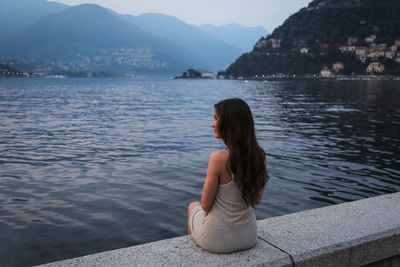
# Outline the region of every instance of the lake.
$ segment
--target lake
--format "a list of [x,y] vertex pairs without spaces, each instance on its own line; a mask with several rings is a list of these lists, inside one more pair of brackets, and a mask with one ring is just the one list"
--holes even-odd
[[400,191],[400,81],[371,80],[367,81],[346,81],[326,80],[261,82],[257,81],[219,80],[119,79],[0,79],[0,240],[0,266],[25,266],[49,262],[184,235],[187,230],[187,204],[200,199],[209,157],[213,151],[224,149],[222,143],[212,137],[213,105],[224,98],[239,97],[247,101],[253,111],[259,143],[266,150],[270,179],[262,202],[256,209],[257,219],[261,219]]

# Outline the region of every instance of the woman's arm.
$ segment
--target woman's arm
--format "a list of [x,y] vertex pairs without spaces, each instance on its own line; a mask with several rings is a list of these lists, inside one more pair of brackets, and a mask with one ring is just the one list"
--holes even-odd
[[206,179],[204,184],[202,197],[201,200],[201,206],[206,213],[207,213],[211,210],[213,203],[217,190],[219,183],[219,179],[221,172],[221,167],[224,167],[224,152],[219,151],[211,154],[208,166]]
[[[257,193],[256,198],[256,202],[255,204],[257,205],[261,203],[263,195],[266,185],[268,181],[266,181],[266,182],[262,189]],[[266,163],[266,158],[264,158],[264,168],[266,168],[267,162]]]
[[257,204],[261,203],[263,195],[265,188],[265,184],[264,187],[257,193],[256,198],[256,203],[254,204],[259,205]]

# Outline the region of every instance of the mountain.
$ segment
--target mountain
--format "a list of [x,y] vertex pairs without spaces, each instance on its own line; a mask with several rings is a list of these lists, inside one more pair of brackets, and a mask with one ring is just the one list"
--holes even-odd
[[67,68],[103,69],[123,71],[141,70],[146,71],[165,71],[178,70],[188,67],[187,62],[191,61],[192,55],[183,48],[164,40],[158,38],[150,34],[145,30],[102,7],[94,4],[85,4],[66,9],[60,12],[42,17],[16,38],[5,50],[7,55],[32,59],[44,62],[56,62],[60,66]]
[[25,30],[38,19],[43,16],[58,12],[63,10],[69,7],[69,6],[63,4],[52,2],[48,2],[44,0],[0,0],[0,37],[1,35],[0,47],[12,39]]
[[191,53],[196,56],[196,60],[198,63],[194,62],[192,66],[206,68],[212,71],[224,69],[236,58],[240,55],[243,51],[238,48],[233,46],[229,43],[223,41],[204,32],[195,26],[189,25],[182,21],[174,17],[162,14],[146,13],[136,17],[128,16],[132,22],[158,37],[169,41],[186,48]]
[[236,23],[226,25],[220,26],[216,26],[208,24],[198,26],[198,28],[207,34],[221,40],[234,46],[240,49],[244,52],[247,52],[252,50],[255,42],[260,39],[261,36],[265,36],[270,33],[261,26],[253,27],[246,27]]
[[245,76],[250,77],[255,75],[281,73],[300,74],[311,74],[320,73],[323,68],[329,71],[347,75],[354,74],[381,73],[381,74],[400,75],[400,57],[399,53],[400,41],[400,1],[394,0],[377,1],[373,0],[314,0],[305,8],[292,15],[280,26],[274,30],[272,34],[259,40],[252,51],[241,56],[226,70],[226,74],[236,76]]
[[[174,17],[160,14],[147,13],[139,16],[123,15],[95,4],[86,4],[72,7],[43,0],[0,0],[0,63],[7,64],[16,64],[20,69],[31,70],[37,68],[51,70],[79,71],[84,70],[96,70],[103,71],[108,70],[122,73],[139,72],[149,72],[180,73],[189,68],[200,70],[217,71],[225,68],[246,50],[241,49],[247,41],[247,45],[266,33],[259,28],[244,27],[237,24],[216,27],[209,25],[202,27],[190,25]],[[243,35],[250,40],[243,40]]]

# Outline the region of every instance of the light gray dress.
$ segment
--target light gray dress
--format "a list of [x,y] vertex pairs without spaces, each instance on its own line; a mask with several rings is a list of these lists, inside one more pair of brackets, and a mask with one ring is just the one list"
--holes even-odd
[[249,248],[255,245],[257,240],[257,226],[253,208],[247,206],[242,197],[241,192],[237,184],[234,180],[226,184],[220,185],[219,184],[212,208],[208,214],[199,206],[193,209],[190,214],[189,221],[189,225],[192,233],[192,237],[197,244],[204,249],[212,252],[221,253],[226,253]]

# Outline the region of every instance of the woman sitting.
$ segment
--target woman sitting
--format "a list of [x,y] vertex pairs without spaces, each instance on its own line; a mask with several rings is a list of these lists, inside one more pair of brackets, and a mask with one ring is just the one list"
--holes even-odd
[[213,126],[215,138],[222,139],[226,147],[226,151],[217,151],[211,154],[202,195],[201,202],[191,202],[188,208],[188,232],[199,246],[208,251],[219,253],[226,253],[249,248],[255,245],[257,240],[257,225],[253,207],[261,202],[265,186],[268,179],[266,165],[265,152],[258,144],[255,134],[253,118],[249,107],[242,99],[234,98],[221,101],[215,105]]

